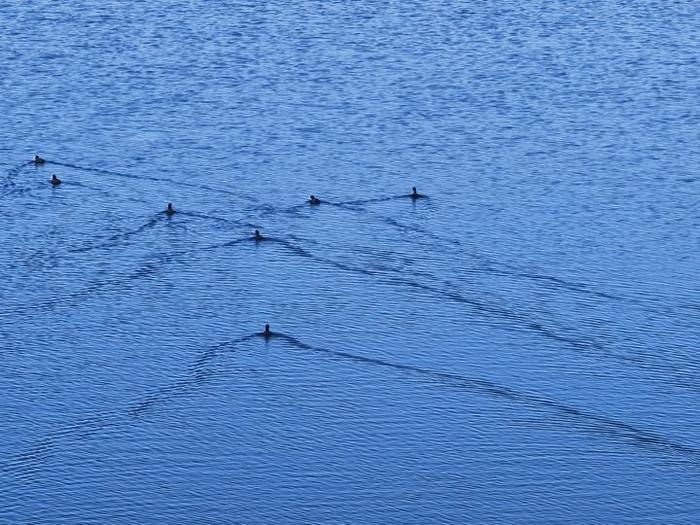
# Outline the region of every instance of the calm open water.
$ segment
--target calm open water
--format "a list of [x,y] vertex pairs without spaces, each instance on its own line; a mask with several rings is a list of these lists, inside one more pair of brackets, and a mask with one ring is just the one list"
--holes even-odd
[[[0,6],[0,524],[217,523],[429,524],[436,523],[700,523],[700,277],[700,110],[700,4],[694,1],[381,2],[43,1],[5,0]],[[255,335],[268,321],[276,334],[268,340]],[[324,199],[316,208],[304,203],[310,192]],[[170,200],[179,212],[169,219],[161,212]],[[36,152],[48,160],[42,167],[27,163]],[[407,198],[413,184],[430,198]],[[260,244],[249,239],[256,227],[267,237]],[[58,188],[47,183],[53,173],[64,181]]]

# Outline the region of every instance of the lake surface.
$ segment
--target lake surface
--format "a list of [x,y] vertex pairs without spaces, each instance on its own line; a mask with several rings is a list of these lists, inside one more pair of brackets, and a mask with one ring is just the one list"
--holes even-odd
[[[699,3],[692,1],[375,2],[37,1],[8,0],[0,6],[0,424],[0,524],[230,523],[417,524],[442,523],[700,523],[700,218]],[[318,207],[304,202],[312,192],[323,200]],[[270,339],[257,335],[267,322],[273,327]],[[161,212],[170,201],[178,212],[170,218]],[[43,166],[29,163],[35,153],[47,159]],[[255,228],[266,237],[259,243],[250,239]],[[54,188],[48,181],[54,173],[64,182]],[[426,198],[407,197],[414,185]]]

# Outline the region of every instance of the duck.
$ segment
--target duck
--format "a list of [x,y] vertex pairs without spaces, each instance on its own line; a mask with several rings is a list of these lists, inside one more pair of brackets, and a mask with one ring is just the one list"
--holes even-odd
[[321,203],[321,200],[317,197],[312,194],[312,195],[309,196],[309,198],[308,202],[312,205],[317,205]]
[[35,154],[32,160],[33,163],[37,165],[43,164],[45,163],[45,159],[44,159],[39,156]]
[[265,338],[269,338],[271,336],[270,325],[266,323],[263,331],[261,335],[265,337]]
[[261,241],[265,238],[260,234],[259,230],[255,229],[253,239],[256,241]]
[[172,205],[173,204],[169,202],[165,211],[166,215],[171,216],[175,213],[175,211]]
[[412,192],[410,195],[411,198],[415,200],[416,199],[421,197],[422,195],[419,194],[415,186],[412,187]]
[[53,173],[50,183],[55,186],[60,185],[62,181],[54,174]]

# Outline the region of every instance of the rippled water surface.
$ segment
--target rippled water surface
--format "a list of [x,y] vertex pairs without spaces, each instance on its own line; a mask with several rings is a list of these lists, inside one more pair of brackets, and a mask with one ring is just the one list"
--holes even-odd
[[[698,272],[700,214],[699,3],[692,1],[374,2],[36,1],[9,0],[0,5],[0,400],[0,523],[70,524],[139,523],[688,523],[700,523],[700,296]],[[256,335],[268,321],[274,333],[268,340]],[[311,192],[323,200],[318,207],[304,202]],[[162,213],[168,201],[178,210],[171,218]],[[36,152],[47,160],[38,166],[28,162]],[[47,182],[54,173],[64,182],[55,188]],[[251,240],[253,229],[261,229],[264,241]],[[427,198],[408,197],[413,185]]]

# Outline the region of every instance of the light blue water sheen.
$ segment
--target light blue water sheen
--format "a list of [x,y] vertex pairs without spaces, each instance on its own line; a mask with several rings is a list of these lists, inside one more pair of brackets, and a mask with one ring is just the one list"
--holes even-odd
[[[460,523],[700,523],[700,281],[700,112],[700,4],[695,1],[384,2],[42,1],[5,0],[0,6],[0,424],[0,523],[67,524],[245,523],[404,524]],[[254,335],[267,321],[278,334],[267,341]],[[406,196],[413,185],[430,197],[413,201]],[[159,213],[170,200],[179,212],[170,219]],[[49,160],[43,167],[26,164],[36,152]],[[304,203],[311,192],[325,201],[316,208]],[[257,244],[249,239],[255,227],[269,238]],[[65,181],[57,188],[47,183],[52,173]]]

